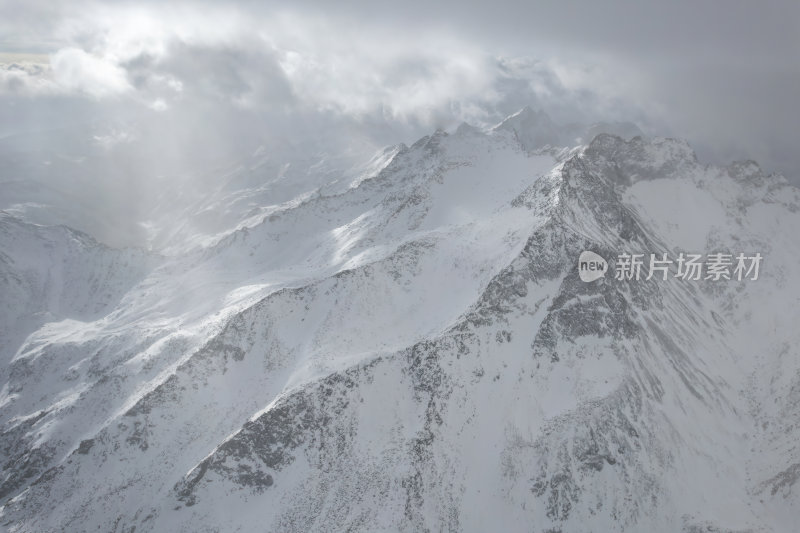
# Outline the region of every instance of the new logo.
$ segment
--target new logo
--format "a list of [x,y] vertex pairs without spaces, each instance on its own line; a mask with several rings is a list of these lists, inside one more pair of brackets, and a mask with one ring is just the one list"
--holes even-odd
[[591,251],[585,251],[580,254],[578,264],[579,278],[585,282],[591,282],[600,278],[603,277],[608,269],[608,264],[604,258]]

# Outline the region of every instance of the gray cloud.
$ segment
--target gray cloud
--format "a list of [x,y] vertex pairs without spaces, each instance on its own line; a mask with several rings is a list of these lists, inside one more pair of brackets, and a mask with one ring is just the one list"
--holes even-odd
[[[259,129],[280,128],[287,134],[316,130],[310,124],[358,123],[377,143],[411,139],[433,127],[448,127],[462,120],[490,123],[526,104],[545,109],[558,121],[633,120],[650,133],[687,137],[709,160],[755,158],[770,170],[782,170],[792,178],[800,176],[800,159],[794,147],[800,111],[794,100],[800,92],[800,3],[785,1],[762,3],[735,0],[683,1],[655,4],[629,1],[595,2],[497,2],[477,4],[449,1],[433,3],[412,0],[402,3],[346,2],[299,1],[288,9],[276,2],[199,3],[166,7],[148,1],[118,4],[33,2],[3,10],[12,14],[0,22],[6,52],[46,52],[68,60],[45,75],[0,70],[0,90],[7,95],[47,90],[98,99],[123,98],[152,110],[214,125],[257,112]],[[115,113],[113,105],[96,103],[103,112]]]

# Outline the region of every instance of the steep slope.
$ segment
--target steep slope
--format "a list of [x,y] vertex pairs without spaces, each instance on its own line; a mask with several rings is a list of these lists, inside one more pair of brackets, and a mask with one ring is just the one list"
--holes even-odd
[[[200,250],[168,259],[111,306],[78,322],[55,322],[39,328],[19,349],[0,399],[5,486],[0,522],[12,531],[107,530],[165,531],[399,531],[789,531],[799,505],[792,488],[797,478],[796,422],[800,369],[796,352],[796,291],[791,290],[800,251],[786,228],[800,228],[798,190],[746,162],[723,169],[701,166],[685,142],[599,135],[589,146],[559,153],[560,162],[528,145],[542,142],[539,125],[515,117],[489,133],[462,126],[452,136],[441,132],[379,155],[369,176],[343,188],[335,184],[257,214]],[[679,253],[760,252],[767,258],[757,281],[616,280],[613,260],[619,253]],[[610,260],[612,272],[591,284],[578,279],[577,258],[586,249]]]
[[[92,322],[48,325],[28,340],[13,364],[28,370],[12,374],[2,410],[12,453],[5,463],[16,482],[7,488],[6,496],[20,491],[19,477],[31,481],[103,427],[114,424],[140,396],[169,385],[172,373],[204,357],[193,355],[232,318],[266,307],[290,352],[283,375],[265,375],[260,365],[250,369],[250,376],[267,382],[265,390],[250,401],[232,398],[230,410],[221,409],[222,432],[209,433],[209,441],[198,440],[195,446],[211,447],[262,405],[288,385],[343,366],[395,342],[405,345],[454,319],[518,245],[510,236],[533,223],[528,218],[491,212],[512,198],[521,185],[552,165],[550,156],[530,158],[502,139],[474,138],[495,153],[474,165],[470,145],[440,133],[409,148],[391,169],[342,193],[290,206],[278,216],[271,215],[254,227],[241,229],[205,251],[169,260],[128,293],[117,309]],[[302,315],[285,315],[294,293],[308,294],[315,316],[308,324]],[[47,385],[59,395],[41,394],[42,376],[61,376],[60,383]],[[485,182],[485,173],[499,165],[505,169],[501,179]],[[194,414],[188,408],[179,416],[191,424]],[[436,291],[451,286],[449,299]],[[467,184],[473,193],[455,196]],[[222,382],[220,394],[227,394],[228,382]],[[451,276],[455,262],[462,276]]]
[[[65,369],[61,376],[50,374],[30,352],[49,350],[47,345],[78,325],[96,320],[119,306],[126,293],[146,276],[161,260],[136,249],[115,250],[98,243],[89,236],[62,226],[39,226],[26,223],[0,212],[0,282],[0,379],[4,382],[0,402],[4,436],[2,448],[3,473],[0,477],[0,493],[6,495],[17,490],[43,471],[53,458],[60,438],[58,433],[46,430],[55,413],[63,411],[70,403],[62,384],[74,381],[79,375],[78,364]],[[21,410],[11,407],[23,393],[22,383],[33,383],[42,402],[53,407],[39,410],[25,406]],[[54,357],[84,362],[89,359],[86,353],[72,345],[67,352],[55,352]],[[84,423],[95,423],[83,415]],[[32,332],[35,340],[25,339]],[[103,368],[93,368],[99,375]]]

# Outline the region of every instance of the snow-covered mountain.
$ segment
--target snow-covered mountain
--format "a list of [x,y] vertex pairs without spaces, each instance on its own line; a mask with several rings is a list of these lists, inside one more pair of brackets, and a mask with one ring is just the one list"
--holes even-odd
[[[674,139],[644,139],[631,124],[557,127],[546,115],[525,109],[487,131],[464,124],[452,133],[438,131],[412,144],[389,147],[362,163],[298,154],[289,167],[267,150],[231,172],[220,186],[160,221],[181,220],[183,226],[157,232],[160,253],[108,247],[66,227],[31,224],[20,210],[0,217],[0,272],[2,360],[0,399],[0,524],[9,531],[538,531],[792,532],[800,509],[797,482],[800,477],[800,334],[797,330],[800,269],[800,192],[779,175],[764,175],[753,161],[722,168],[700,164],[688,144]],[[674,276],[619,280],[612,274],[619,253],[762,254],[758,280],[687,280]],[[606,276],[587,284],[578,277],[578,256],[589,249],[612,263]],[[269,168],[270,180],[257,179],[257,168]]]

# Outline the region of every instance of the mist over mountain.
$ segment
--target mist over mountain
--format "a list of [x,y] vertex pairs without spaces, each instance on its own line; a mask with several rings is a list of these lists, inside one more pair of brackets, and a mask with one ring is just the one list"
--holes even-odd
[[0,2],[0,530],[12,532],[539,532],[791,533],[800,515],[800,332],[800,201],[796,95],[800,89],[798,6],[788,2],[680,1],[663,4],[549,2],[473,4],[270,2]]

